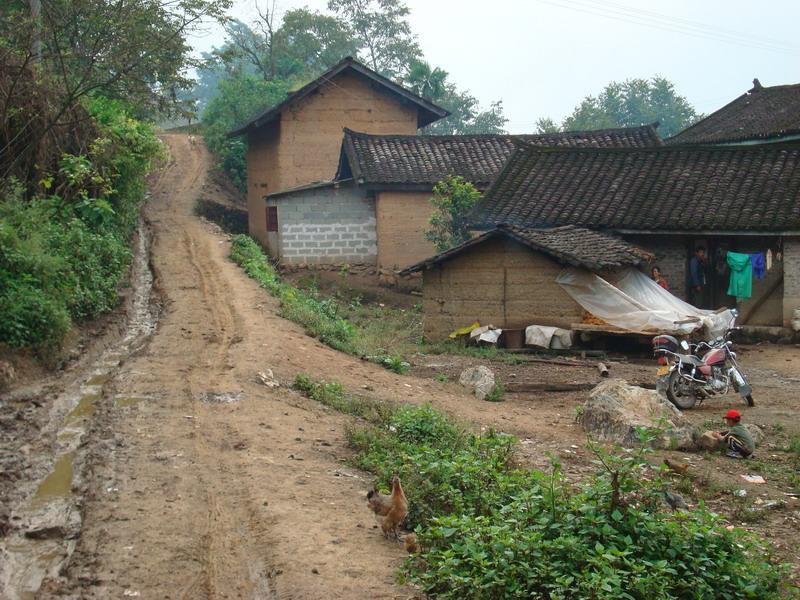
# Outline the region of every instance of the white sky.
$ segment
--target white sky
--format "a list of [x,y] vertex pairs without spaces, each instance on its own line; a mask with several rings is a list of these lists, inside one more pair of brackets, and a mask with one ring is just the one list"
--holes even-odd
[[[757,76],[764,86],[800,82],[800,40],[795,36],[800,18],[800,2],[793,0],[639,0],[405,0],[411,10],[410,21],[427,61],[450,72],[450,79],[461,89],[469,89],[483,104],[502,99],[510,133],[531,132],[538,117],[549,116],[560,122],[585,95],[598,93],[608,81],[659,74],[671,80],[699,112],[710,113],[752,87],[752,79]],[[220,28],[211,26],[204,35],[192,38],[197,51],[207,51],[224,41]],[[327,0],[278,0],[279,11],[303,6],[324,12]],[[254,0],[237,0],[230,14],[248,23],[255,15]]]

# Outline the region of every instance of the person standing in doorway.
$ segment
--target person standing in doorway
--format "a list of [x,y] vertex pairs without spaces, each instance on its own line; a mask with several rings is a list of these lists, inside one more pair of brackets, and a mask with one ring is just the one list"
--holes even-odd
[[689,262],[689,295],[690,303],[699,308],[704,308],[704,298],[707,285],[706,270],[706,266],[707,260],[705,247],[699,246],[695,248],[694,254]]
[[669,291],[669,286],[667,281],[663,275],[659,266],[653,265],[651,272],[651,277],[659,286],[668,291]]

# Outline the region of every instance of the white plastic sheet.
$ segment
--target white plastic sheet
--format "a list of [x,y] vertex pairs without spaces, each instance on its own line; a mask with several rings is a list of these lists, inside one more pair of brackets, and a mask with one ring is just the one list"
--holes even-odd
[[729,309],[718,312],[700,309],[678,298],[641,272],[632,268],[625,269],[616,278],[615,285],[591,272],[575,268],[567,268],[555,279],[569,295],[588,312],[611,325],[628,331],[652,334],[688,334],[705,326],[708,338],[717,337],[733,324],[733,315]]

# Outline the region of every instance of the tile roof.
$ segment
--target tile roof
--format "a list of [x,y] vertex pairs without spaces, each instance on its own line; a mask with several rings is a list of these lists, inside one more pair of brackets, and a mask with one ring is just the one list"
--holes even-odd
[[262,126],[274,120],[287,108],[297,101],[305,97],[319,88],[344,71],[349,71],[357,73],[383,88],[387,92],[399,97],[404,102],[410,102],[418,107],[418,127],[422,127],[447,116],[451,113],[411,91],[370,69],[351,57],[346,57],[317,78],[291,94],[282,102],[252,118],[227,134],[228,137],[235,137]]
[[691,126],[665,141],[666,144],[700,144],[731,143],[800,134],[800,84],[764,87],[756,79],[751,90]]
[[602,229],[650,231],[800,231],[800,144],[770,144],[739,146],[680,146],[645,149],[543,149],[522,143],[472,213],[472,220],[476,228],[489,228],[501,223],[530,227],[572,225]]
[[509,225],[500,225],[490,231],[485,233],[447,251],[408,267],[402,273],[409,273],[428,269],[435,265],[461,254],[468,249],[495,237],[504,237],[512,239],[534,250],[548,254],[561,263],[596,270],[626,266],[637,266],[654,258],[652,254],[614,236],[569,225],[545,229],[534,229],[517,227]]
[[432,185],[451,175],[460,176],[480,187],[488,185],[501,169],[515,149],[514,140],[521,140],[539,146],[574,147],[645,147],[660,146],[662,142],[654,124],[640,127],[537,135],[471,135],[449,136],[414,135],[370,135],[345,129],[345,133],[337,178],[353,177],[366,183],[383,184],[413,184]]

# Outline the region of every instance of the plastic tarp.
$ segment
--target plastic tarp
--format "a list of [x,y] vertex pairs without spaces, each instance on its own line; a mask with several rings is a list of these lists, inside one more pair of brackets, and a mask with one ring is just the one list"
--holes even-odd
[[556,279],[557,283],[579,304],[591,314],[611,325],[627,331],[651,334],[688,334],[704,327],[709,338],[719,337],[733,324],[734,314],[728,309],[718,312],[700,309],[678,298],[641,272],[633,268],[624,269],[617,275],[613,284],[591,272],[575,268],[566,268]]

